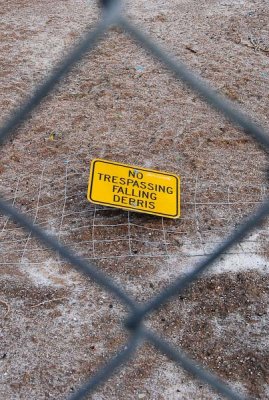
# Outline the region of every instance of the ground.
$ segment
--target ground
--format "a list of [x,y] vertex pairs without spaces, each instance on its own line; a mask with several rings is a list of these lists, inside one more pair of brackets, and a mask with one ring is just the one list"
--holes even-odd
[[[202,102],[193,92],[184,86],[119,28],[113,28],[95,50],[85,58],[19,129],[0,151],[0,188],[3,195],[45,229],[104,271],[140,302],[147,300],[211,252],[241,220],[259,205],[268,193],[266,154],[248,137]],[[0,216],[1,285],[0,290],[1,342],[0,346],[1,396],[5,399],[65,399],[125,344],[128,337],[122,326],[126,310],[115,298],[76,272],[55,254],[44,248],[31,236],[4,216]],[[268,221],[230,250],[196,283],[153,315],[147,323],[168,340],[225,379],[240,392],[256,399],[269,399],[269,334]],[[268,130],[269,120],[269,9],[267,0],[220,0],[186,1],[126,1],[126,14],[172,54],[188,66]],[[94,1],[78,0],[53,1],[7,0],[1,6],[1,97],[2,121],[26,98],[85,31],[95,26],[100,12]],[[95,157],[171,172],[181,176],[181,219],[173,220],[94,205],[85,200],[90,161]],[[217,394],[185,373],[152,347],[145,343],[138,351],[134,359],[88,398],[95,399],[219,399]]]

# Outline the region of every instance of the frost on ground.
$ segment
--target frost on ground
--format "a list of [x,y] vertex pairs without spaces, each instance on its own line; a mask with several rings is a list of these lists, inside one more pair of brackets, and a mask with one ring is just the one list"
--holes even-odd
[[[49,233],[103,270],[140,302],[146,301],[213,251],[240,221],[257,208],[268,194],[268,183],[265,179],[266,157],[251,139],[214,112],[142,50],[118,28],[113,28],[102,43],[76,67],[73,71],[0,151],[0,186],[2,194]],[[4,216],[0,216],[1,283],[0,288],[0,397],[6,399],[64,399],[111,357],[129,339],[121,324],[127,310],[106,292],[82,277],[61,259]],[[152,316],[147,323],[168,340],[226,380],[239,391],[258,399],[268,398],[269,331],[268,221],[223,255],[199,281]],[[200,1],[149,1],[135,1],[126,3],[126,13],[170,52],[183,61],[255,119],[268,127],[269,72],[268,29],[269,9],[266,1]],[[72,0],[53,2],[7,0],[1,7],[1,106],[4,117],[27,96],[84,32],[96,23],[99,11],[94,1]],[[182,217],[178,220],[170,220],[93,205],[86,201],[86,192],[90,161],[96,157],[171,172],[182,176]],[[146,343],[139,349],[135,358],[93,395],[92,399],[219,399],[218,395],[188,375]]]

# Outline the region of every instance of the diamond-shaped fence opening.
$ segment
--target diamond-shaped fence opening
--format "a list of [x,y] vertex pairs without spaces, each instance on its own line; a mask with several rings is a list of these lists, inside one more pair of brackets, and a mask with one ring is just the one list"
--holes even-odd
[[[29,233],[25,236],[21,229],[12,227],[12,238],[3,244],[5,257],[4,262],[10,264],[19,258],[21,262],[36,264],[48,260],[52,251],[71,264],[78,271],[90,278],[114,296],[130,310],[124,323],[130,334],[130,338],[125,346],[83,386],[70,397],[74,400],[84,398],[104,382],[122,365],[132,358],[139,345],[145,341],[149,342],[177,364],[210,386],[224,396],[231,399],[239,399],[243,398],[216,376],[192,360],[188,356],[144,326],[144,319],[164,305],[175,296],[180,294],[216,261],[225,254],[234,252],[241,240],[249,235],[264,219],[269,213],[269,201],[267,197],[267,186],[249,188],[250,197],[242,199],[238,187],[200,186],[198,175],[189,179],[190,187],[195,188],[194,192],[186,190],[186,197],[182,200],[190,212],[184,216],[179,231],[173,225],[164,227],[163,221],[157,226],[142,226],[138,217],[132,217],[129,213],[117,215],[116,211],[95,207],[85,210],[82,201],[80,214],[86,213],[89,222],[87,226],[73,216],[74,204],[81,201],[80,193],[84,191],[83,182],[79,182],[82,167],[69,171],[70,160],[62,160],[62,180],[55,183],[63,189],[64,198],[55,198],[48,194],[48,190],[41,191],[48,183],[46,175],[49,167],[45,162],[40,170],[40,180],[36,187],[32,187],[32,200],[20,202],[21,193],[17,193],[16,184],[12,198],[13,204],[5,200],[0,200],[0,210]],[[0,142],[4,143],[17,127],[21,124],[81,58],[94,47],[111,26],[119,26],[152,55],[161,62],[179,79],[197,93],[211,106],[241,128],[257,142],[267,153],[269,146],[269,136],[231,103],[205,84],[182,63],[175,60],[139,29],[134,26],[122,13],[120,0],[101,1],[104,9],[102,18],[95,29],[86,34],[82,41],[56,68],[43,84],[37,88],[32,96],[11,117],[0,131]],[[179,246],[187,252],[191,233],[195,232],[199,250],[194,256],[202,256],[191,271],[179,277],[156,296],[144,304],[137,303],[123,288],[94,266],[94,262],[101,262],[106,259],[124,258],[132,261],[137,257],[171,257]],[[247,204],[251,204],[253,209],[259,203],[260,207],[223,241],[217,240],[207,244],[205,238],[208,232],[214,230],[224,232],[221,223],[214,225],[214,220],[218,218],[226,220],[233,203],[238,205],[238,222],[244,214],[242,208]],[[71,181],[77,185],[77,198],[67,192]],[[72,238],[79,238],[73,250],[67,246],[72,245]],[[204,208],[205,204],[212,204],[211,215]],[[222,211],[217,214],[213,212],[216,203]],[[41,250],[34,238],[38,239],[44,246]],[[20,204],[23,214],[15,208],[15,204]],[[60,208],[52,206],[60,202],[61,213],[56,212]],[[243,253],[248,251],[246,247],[240,249]],[[114,228],[117,232],[117,239],[113,234]],[[39,217],[39,211],[42,207],[42,217]],[[49,232],[57,232],[57,238],[53,235]],[[87,244],[87,252],[81,244]],[[9,220],[4,220],[5,228]],[[106,218],[106,211],[111,218]],[[107,249],[104,253],[104,242]],[[47,226],[48,214],[50,218]]]

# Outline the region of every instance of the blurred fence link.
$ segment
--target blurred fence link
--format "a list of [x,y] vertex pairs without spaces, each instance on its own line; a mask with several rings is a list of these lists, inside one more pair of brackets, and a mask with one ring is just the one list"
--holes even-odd
[[[56,252],[76,269],[116,296],[129,309],[129,313],[123,325],[130,331],[130,338],[123,348],[102,368],[71,396],[69,400],[80,400],[85,398],[115,373],[118,368],[131,359],[137,348],[145,341],[150,342],[165,355],[194,376],[210,386],[220,394],[229,399],[240,400],[246,398],[232,390],[228,383],[220,380],[217,376],[189,358],[181,349],[176,349],[165,340],[144,326],[143,321],[148,314],[159,308],[166,302],[183,291],[205,271],[226,251],[245,237],[269,215],[269,198],[264,202],[257,211],[248,218],[217,247],[214,252],[195,266],[191,272],[178,279],[150,301],[145,304],[138,303],[127,294],[124,289],[120,287],[112,280],[90,263],[75,254],[72,250],[58,242],[56,238],[48,234],[5,200],[0,197],[0,210],[14,221],[23,227],[49,248]],[[130,35],[153,56],[164,64],[175,76],[201,96],[207,103],[235,124],[242,128],[245,133],[252,136],[260,146],[267,154],[269,149],[269,135],[259,126],[252,122],[246,114],[238,110],[236,106],[207,85],[185,65],[168,54],[139,28],[135,27],[122,13],[122,2],[118,0],[103,0],[98,3],[102,6],[102,17],[94,30],[89,31],[81,41],[59,64],[41,85],[37,87],[33,95],[13,113],[0,130],[0,145],[4,143],[14,132],[17,127],[27,119],[31,113],[80,59],[94,48],[111,26],[119,26]]]

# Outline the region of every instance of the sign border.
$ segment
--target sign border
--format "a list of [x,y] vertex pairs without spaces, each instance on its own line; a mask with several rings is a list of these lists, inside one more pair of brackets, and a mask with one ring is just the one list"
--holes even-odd
[[[126,210],[130,210],[141,213],[170,218],[175,219],[180,218],[180,209],[179,205],[180,201],[180,177],[174,174],[155,170],[147,168],[140,168],[142,167],[127,164],[123,164],[118,162],[100,159],[96,158],[91,161],[89,181],[88,180],[87,200],[95,204],[103,204],[115,208]],[[128,168],[135,169],[148,172],[153,172],[158,174],[170,176],[175,178],[177,183],[176,188],[176,213],[175,215],[160,213],[155,213],[151,211],[140,210],[135,207],[129,207],[117,206],[113,204],[105,202],[93,200],[92,197],[93,179],[96,162],[100,162],[108,164],[117,165]]]

